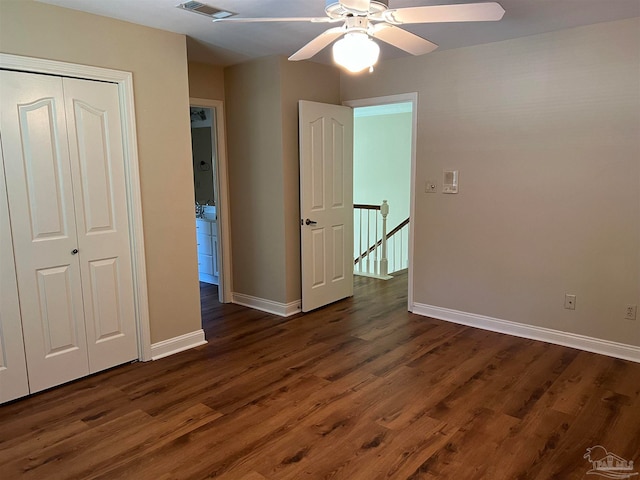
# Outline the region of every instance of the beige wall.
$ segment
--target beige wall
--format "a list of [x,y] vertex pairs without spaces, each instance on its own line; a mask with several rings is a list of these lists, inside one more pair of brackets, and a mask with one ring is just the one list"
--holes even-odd
[[189,99],[185,40],[184,36],[26,0],[0,2],[0,48],[2,52],[122,70],[133,72],[139,156],[152,343],[201,329],[193,212],[193,176],[191,158],[189,113]]
[[333,68],[306,62],[292,63],[281,57],[269,57],[226,68],[225,72],[228,154],[230,183],[234,292],[282,303],[289,303],[300,299],[299,201],[297,100],[301,99],[339,103],[339,74]]
[[[636,322],[623,319],[625,304],[640,304],[640,20],[636,18],[467,48],[438,52],[419,58],[405,58],[382,63],[373,75],[342,76],[342,99],[354,99],[415,91],[419,93],[418,119],[415,236],[415,302],[565,331],[640,346],[639,318]],[[441,177],[443,168],[460,170],[460,194],[423,194],[424,179]],[[576,311],[563,310],[564,293],[577,294]]]
[[223,67],[194,62],[188,62],[189,95],[193,98],[198,98],[216,100],[224,100],[224,71]]
[[279,302],[285,302],[285,246],[283,241],[284,219],[282,213],[284,209],[282,165],[282,150],[280,84],[280,63],[277,57],[269,57],[225,69],[227,149],[230,189],[230,206],[233,265],[233,292]]
[[339,71],[332,67],[310,62],[291,62],[284,58],[280,58],[281,70],[282,120],[284,192],[285,211],[286,277],[286,303],[301,299],[300,231],[299,194],[299,157],[298,134],[298,100],[306,100],[334,104],[340,104],[340,80]]

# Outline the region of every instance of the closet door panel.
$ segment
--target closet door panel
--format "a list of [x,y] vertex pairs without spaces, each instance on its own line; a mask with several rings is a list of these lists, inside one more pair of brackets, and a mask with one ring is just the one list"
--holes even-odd
[[90,371],[94,372],[136,359],[138,354],[133,293],[133,285],[123,151],[123,141],[120,121],[118,87],[113,84],[65,78],[63,82],[67,115],[67,123],[76,209],[80,264],[83,289]]
[[74,293],[72,289],[72,268],[68,265],[49,268],[36,269],[37,283],[37,302],[42,313],[38,327],[42,329],[43,333],[44,349],[43,351],[45,358],[56,356],[79,348],[78,332],[76,328],[78,320],[73,309],[73,301]]
[[23,156],[22,167],[25,173],[26,187],[29,200],[29,220],[31,224],[32,241],[69,237],[68,212],[64,207],[70,199],[63,190],[68,160],[59,149],[55,122],[56,110],[55,98],[44,98],[31,103],[17,106],[22,138]]
[[13,249],[4,174],[3,156],[0,148],[0,403],[6,402],[27,395],[29,391],[20,313],[15,268]]
[[0,119],[12,232],[25,347],[31,393],[89,374],[83,310],[79,261],[74,252],[78,247],[75,223],[75,214],[62,82],[61,78],[5,71],[1,72],[0,106]]

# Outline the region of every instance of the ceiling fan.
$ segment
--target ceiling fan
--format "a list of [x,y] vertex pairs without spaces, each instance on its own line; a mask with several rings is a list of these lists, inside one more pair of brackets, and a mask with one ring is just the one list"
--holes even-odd
[[293,61],[309,59],[340,37],[344,37],[333,46],[334,61],[355,73],[367,68],[371,69],[378,59],[380,48],[371,38],[388,43],[413,55],[423,55],[436,49],[438,45],[398,27],[405,24],[483,21],[496,21],[501,19],[505,12],[501,5],[495,2],[424,6],[393,9],[388,8],[389,0],[326,0],[326,17],[276,17],[254,18],[230,17],[212,20],[216,22],[233,22],[237,23],[258,22],[294,22],[335,23],[344,22],[341,26],[330,28],[315,38],[288,58]]

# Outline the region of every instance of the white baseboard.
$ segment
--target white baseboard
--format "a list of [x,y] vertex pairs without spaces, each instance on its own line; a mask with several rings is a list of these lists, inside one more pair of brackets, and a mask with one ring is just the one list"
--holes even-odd
[[299,313],[301,310],[301,300],[297,300],[286,304],[248,295],[233,292],[232,295],[232,302],[244,306],[262,311],[284,317],[287,317]]
[[455,323],[529,339],[537,340],[560,345],[640,363],[640,347],[586,336],[573,333],[524,324],[450,309],[418,303],[413,303],[413,313]]
[[196,331],[168,339],[151,345],[151,359],[156,360],[193,348],[207,343],[204,335],[204,331],[201,329]]

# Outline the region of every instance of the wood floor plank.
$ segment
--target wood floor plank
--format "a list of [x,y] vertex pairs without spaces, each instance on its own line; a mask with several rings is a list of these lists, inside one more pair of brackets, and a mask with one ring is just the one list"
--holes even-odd
[[234,477],[240,480],[267,480],[265,477],[256,472],[249,472],[249,473],[240,478],[241,477]]
[[438,478],[489,478],[497,480],[496,469],[500,469],[502,466],[486,460],[494,455],[501,440],[518,421],[514,418],[504,414],[496,413],[487,408],[476,408],[471,415],[460,415],[464,419],[457,430],[443,447],[422,463],[411,476],[415,478],[419,478],[418,474],[429,472],[433,474]]
[[[135,411],[116,419],[88,430],[83,431],[72,437],[44,448],[31,452],[25,456],[15,457],[0,466],[2,471],[11,478],[39,479],[48,478],[52,479],[63,478],[86,478],[93,469],[115,456],[124,454],[141,442],[150,440],[154,435],[149,422],[150,418],[145,412]],[[59,468],[62,464],[66,465],[64,469]]]
[[598,444],[640,466],[640,364],[445,322],[407,312],[406,273],[388,282],[359,276],[354,283],[354,296],[310,313],[283,318],[239,306],[218,304],[216,286],[201,284],[202,312],[207,344],[157,361],[124,365],[0,407],[0,479],[199,480],[317,480],[449,480],[576,480],[585,478],[590,465],[583,457],[587,448]]
[[498,408],[502,411],[517,418],[524,418],[531,410],[535,408],[538,401],[552,386],[555,382],[577,356],[579,351],[553,345],[544,344],[537,342],[542,348],[537,350],[539,354],[534,356],[527,352],[531,359],[521,363],[521,368],[515,372],[511,372],[512,380],[502,384],[493,402],[494,408]]
[[534,478],[541,464],[547,461],[549,455],[554,455],[555,451],[567,435],[573,419],[570,415],[550,409],[536,409],[529,413],[524,420],[519,421],[507,431],[495,449],[501,452],[502,461],[498,469],[494,469],[495,478],[505,480]]
[[[174,461],[173,457],[164,455],[163,451],[166,445],[177,443],[185,443],[185,439],[195,430],[209,428],[215,421],[224,415],[202,404],[198,404],[181,412],[163,415],[155,418],[152,425],[155,435],[152,441],[140,443],[124,455],[113,457],[108,465],[96,466],[86,473],[86,478],[96,479],[125,478],[143,478],[151,475],[151,471],[141,468],[140,462],[130,460],[144,458],[146,465],[156,465],[167,460]],[[155,479],[166,475],[171,470],[168,466],[153,474]]]
[[9,439],[0,446],[0,468],[4,465],[18,458],[26,458],[31,452],[43,450],[71,438],[77,438],[77,435],[90,429],[90,427],[83,421],[78,420],[74,421],[62,422],[56,426],[50,427],[37,433],[33,432],[27,435],[25,434]]
[[584,407],[593,391],[601,386],[612,363],[611,359],[600,356],[594,356],[586,352],[580,352],[575,360],[566,370],[562,376],[561,381],[552,389],[552,393],[555,399],[550,408],[577,416]]
[[34,395],[29,402],[21,401],[0,408],[0,449],[7,442],[23,436],[31,437],[72,422],[81,421],[88,425],[97,425],[122,416],[136,409],[121,391],[107,386],[100,388],[78,389],[72,384],[71,392],[65,396],[59,395],[60,388]]

